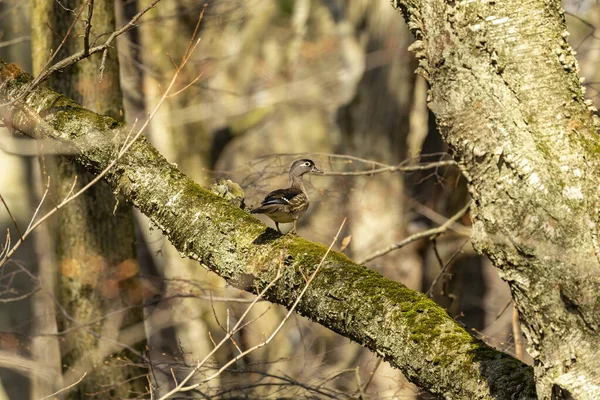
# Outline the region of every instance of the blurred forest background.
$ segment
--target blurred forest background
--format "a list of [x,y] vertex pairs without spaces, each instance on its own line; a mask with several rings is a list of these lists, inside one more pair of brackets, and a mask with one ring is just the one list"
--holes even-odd
[[[394,11],[387,0],[178,0],[162,0],[142,17],[136,28],[118,37],[116,69],[107,68],[102,82],[92,75],[65,88],[57,71],[49,85],[77,99],[72,93],[101,90],[120,80],[123,102],[84,104],[95,111],[123,117],[127,122],[142,121],[158,103],[189,43],[201,12],[207,3],[199,34],[201,41],[176,84],[185,90],[163,103],[145,135],[168,160],[205,187],[218,178],[232,179],[243,187],[248,205],[257,205],[268,191],[287,185],[287,171],[294,158],[311,157],[327,175],[308,178],[311,207],[297,229],[303,238],[329,245],[344,218],[348,219],[336,248],[359,262],[416,233],[442,225],[470,202],[465,183],[457,167],[448,163],[420,170],[419,165],[451,159],[426,107],[427,83],[414,72],[418,64],[408,49],[413,40],[401,16]],[[71,204],[34,233],[0,271],[0,399],[39,399],[73,382],[91,368],[84,361],[95,349],[72,350],[79,334],[109,325],[101,312],[132,319],[135,329],[118,339],[131,348],[130,356],[117,355],[110,368],[137,367],[142,389],[152,383],[156,393],[163,393],[191,370],[224,335],[223,326],[239,318],[253,296],[228,287],[221,278],[182,258],[142,214],[134,212],[136,247],[139,273],[134,291],[139,294],[138,307],[121,300],[119,308],[103,308],[84,315],[70,309],[61,291],[70,271],[55,253],[53,226],[83,210]],[[178,398],[341,398],[413,399],[430,397],[369,351],[297,315],[292,315],[274,341],[239,361],[226,372],[190,393],[177,394]],[[427,294],[488,343],[530,363],[510,301],[510,292],[487,260],[474,253],[468,240],[470,223],[467,212],[432,242],[427,236],[365,263],[390,278]],[[67,27],[76,21],[62,51],[69,56],[69,41],[81,41],[88,10],[82,2],[54,0],[0,0],[0,57],[36,74],[64,34],[42,18],[51,16]],[[27,226],[45,190],[45,174],[38,155],[46,149],[0,127],[0,194],[20,226]],[[572,46],[576,50],[589,97],[600,108],[600,5],[599,1],[564,1]],[[251,318],[260,317],[213,357],[197,378],[208,376],[238,353],[236,347],[248,348],[262,340],[283,319],[285,308],[261,301],[252,311]],[[120,27],[152,2],[148,0],[118,0],[114,2],[115,26]],[[103,398],[121,382],[116,378],[93,389],[87,387],[84,398]],[[15,231],[4,206],[0,212],[0,232]],[[114,198],[96,196],[92,210],[103,200],[110,211],[116,207]],[[106,32],[92,24],[91,39],[106,36]],[[89,273],[89,281],[103,281],[105,275]],[[106,234],[133,237],[133,231]],[[51,206],[61,200],[49,194]],[[143,391],[131,397],[150,398]],[[416,168],[410,173],[399,166]],[[119,283],[117,290],[130,290]],[[110,290],[98,284],[95,290]]]

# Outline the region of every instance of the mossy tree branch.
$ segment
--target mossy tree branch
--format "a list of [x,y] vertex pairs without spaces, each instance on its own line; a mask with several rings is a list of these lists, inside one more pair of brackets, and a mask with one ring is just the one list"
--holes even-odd
[[[521,362],[488,346],[471,335],[442,309],[425,296],[353,262],[342,254],[333,252],[329,255],[297,308],[299,313],[367,347],[400,369],[409,379],[428,391],[450,398],[491,399],[535,398],[532,370]],[[273,279],[282,259],[286,266],[284,275],[265,297],[269,301],[290,307],[305,283],[304,276],[315,268],[325,253],[326,247],[295,236],[280,236],[241,209],[197,185],[166,160],[142,136],[107,174],[104,179],[114,190],[136,206],[156,224],[182,254],[198,261],[227,280],[231,285],[256,293]],[[15,102],[5,107],[2,113],[4,122],[32,137],[41,135],[62,141],[78,151],[73,160],[93,173],[99,173],[112,161],[130,129],[108,117],[100,116],[79,106],[69,99],[47,88],[38,88],[25,98],[25,103]],[[0,61],[0,101],[7,103],[31,78],[17,67]],[[34,122],[30,114],[34,111],[43,121]]]
[[511,288],[536,365],[537,394],[543,399],[568,397],[568,393],[578,399],[600,399],[600,297],[600,246],[598,240],[600,169],[599,122],[590,101],[585,99],[577,73],[577,62],[567,40],[568,34],[560,2],[543,0],[469,1],[425,0],[393,0],[392,5],[401,11],[416,39],[412,47],[419,60],[419,71],[430,83],[428,102],[445,140],[467,179],[474,200],[472,241],[477,250],[489,256]]

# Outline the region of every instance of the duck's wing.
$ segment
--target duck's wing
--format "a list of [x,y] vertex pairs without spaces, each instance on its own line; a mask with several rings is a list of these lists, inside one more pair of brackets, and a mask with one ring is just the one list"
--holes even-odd
[[261,203],[260,207],[256,208],[251,211],[253,213],[269,213],[273,211],[273,209],[279,206],[285,206],[293,204],[297,201],[294,200],[299,200],[299,196],[304,195],[301,189],[295,188],[287,188],[285,189],[280,189],[270,192]]
[[297,196],[303,193],[300,189],[296,188],[289,188],[285,189],[280,189],[270,192],[265,198],[260,205],[277,204],[288,204]]

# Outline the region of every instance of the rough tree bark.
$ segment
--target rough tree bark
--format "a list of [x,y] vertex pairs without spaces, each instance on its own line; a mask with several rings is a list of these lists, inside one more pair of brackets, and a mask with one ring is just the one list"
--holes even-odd
[[478,251],[489,256],[510,287],[536,364],[537,394],[544,399],[572,396],[577,399],[600,399],[600,247],[598,243],[598,190],[600,186],[598,120],[584,95],[577,74],[578,66],[568,42],[564,14],[558,1],[408,1],[392,1],[403,14],[417,40],[412,47],[420,61],[419,71],[431,84],[428,101],[444,138],[467,178],[475,202],[472,240]]
[[[137,324],[143,331],[141,307],[128,312],[126,317],[111,318],[85,329],[76,327],[121,307],[141,304],[142,299],[135,253],[135,240],[132,209],[129,204],[118,204],[109,186],[102,182],[72,202],[52,221],[58,267],[58,298],[69,317],[58,313],[59,330],[69,330],[61,344],[63,370],[66,385],[78,379],[87,370],[89,375],[69,393],[68,398],[127,398],[145,393],[145,370],[133,364],[143,362],[140,357],[122,346],[115,355],[111,344],[118,339],[120,329]],[[83,0],[68,0],[61,3],[31,0],[33,71],[40,72],[47,62],[48,56],[67,37],[56,57],[66,57],[84,48],[84,40],[90,4],[93,8],[89,41],[92,45],[96,35],[115,30],[114,1],[98,0],[84,4]],[[104,63],[103,80],[99,79],[102,54],[96,54],[83,62],[75,64],[50,78],[50,83],[85,106],[122,121],[123,111],[122,95],[119,83],[119,67],[116,50],[110,50]],[[77,179],[76,191],[93,179],[93,175],[64,156],[50,157],[41,157],[43,173],[51,176],[50,207],[61,201],[72,190],[73,182]],[[79,10],[86,7],[68,35],[74,17],[67,9]],[[143,352],[145,344],[126,343]]]
[[[525,399],[536,398],[531,368],[511,357],[489,347],[466,331],[442,309],[425,296],[353,262],[342,254],[333,251],[324,262],[319,273],[296,309],[299,313],[369,348],[403,371],[409,379],[425,389],[449,398],[492,399]],[[258,221],[249,214],[197,185],[169,163],[142,137],[130,149],[105,176],[106,183],[150,217],[182,254],[198,261],[227,280],[231,284],[255,293],[272,280],[280,266],[284,267],[283,277],[265,296],[267,300],[289,307],[305,284],[305,275],[313,270],[325,254],[325,246],[309,242],[294,235],[281,236]],[[33,137],[42,134],[63,141],[76,149],[74,160],[91,172],[98,173],[112,162],[130,130],[109,117],[98,115],[79,106],[71,100],[47,88],[37,88],[22,101],[9,103],[1,111],[4,122]],[[6,105],[31,78],[17,67],[0,61],[0,101]]]

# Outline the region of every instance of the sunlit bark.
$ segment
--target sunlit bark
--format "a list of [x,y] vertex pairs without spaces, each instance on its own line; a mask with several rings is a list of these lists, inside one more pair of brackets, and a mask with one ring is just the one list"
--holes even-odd
[[417,40],[412,47],[420,62],[419,72],[427,78],[431,86],[428,101],[441,132],[468,180],[470,191],[475,201],[472,241],[477,250],[490,257],[502,276],[509,284],[530,346],[528,351],[535,358],[538,395],[542,398],[573,396],[578,399],[600,399],[600,298],[600,247],[598,240],[600,169],[598,130],[600,125],[584,97],[577,74],[578,66],[568,42],[564,14],[558,1],[473,1],[469,2],[425,1],[392,1],[403,14]]

